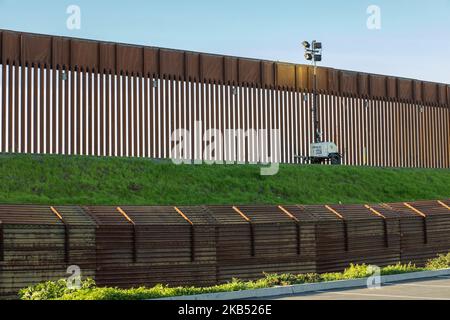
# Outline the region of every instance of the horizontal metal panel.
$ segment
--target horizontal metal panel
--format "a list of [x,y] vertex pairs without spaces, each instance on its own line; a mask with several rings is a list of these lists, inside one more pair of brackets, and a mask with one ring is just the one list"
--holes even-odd
[[447,105],[449,109],[450,107],[450,85],[448,86],[447,87]]
[[130,222],[119,212],[118,207],[112,206],[87,206],[83,208],[84,212],[90,216],[99,226],[124,226],[126,227],[130,225]]
[[186,52],[185,61],[186,77],[187,79],[198,80],[199,80],[200,74],[200,55],[197,53]]
[[310,79],[311,81],[309,74],[310,70],[308,66],[304,65],[300,65],[296,66],[296,85],[298,90],[306,91],[310,90],[311,85],[310,83]]
[[160,67],[159,56],[159,49],[155,48],[145,48],[144,51],[144,74],[149,75],[155,74],[159,74],[160,72],[159,65]]
[[122,209],[135,225],[152,225],[169,226],[176,225],[189,226],[189,223],[176,211],[174,207],[165,206],[158,207],[160,206],[121,206],[120,208]]
[[313,214],[307,210],[304,206],[294,205],[286,205],[288,206],[283,206],[281,207],[285,210],[297,220],[301,223],[310,222],[308,223],[313,223],[319,220],[318,219],[314,214]]
[[277,206],[263,205],[241,205],[236,207],[255,224],[262,223],[274,223],[278,224],[283,223],[287,223],[292,224],[293,220]]
[[329,68],[328,71],[328,89],[330,93],[335,94],[339,94],[340,87],[339,82],[339,72],[337,69]]
[[208,81],[212,81],[223,82],[224,78],[224,61],[222,56],[211,55],[205,54],[201,54],[200,57],[201,64],[200,68],[202,80]]
[[161,75],[166,75],[178,77],[184,77],[184,52],[179,51],[165,50],[161,49],[159,57],[160,61],[160,71]]
[[319,221],[321,220],[325,222],[337,222],[341,220],[323,205],[302,205],[298,207],[306,214],[313,217],[317,220]]
[[19,205],[18,205],[0,205],[0,220],[3,225],[11,224],[18,225],[36,225],[40,224],[45,225],[62,225],[62,223],[55,214],[51,210],[50,206]]
[[255,84],[260,85],[261,83],[261,65],[260,61],[255,60],[243,59],[239,59],[239,82],[242,83]]
[[275,85],[275,77],[276,79],[275,72],[275,66],[276,64],[274,62],[264,61],[262,63],[262,84],[265,86],[270,87],[274,87]]
[[369,91],[369,75],[365,73],[359,73],[358,76],[358,87],[359,95],[362,97],[368,97],[370,92]]
[[439,100],[439,104],[442,106],[447,105],[447,86],[443,84],[439,84],[438,86]]
[[295,71],[296,66],[294,64],[280,63],[276,63],[276,78],[277,82],[276,85],[281,88],[295,88],[296,84],[296,69]]
[[72,65],[81,68],[85,68],[89,70],[98,70],[99,64],[99,50],[97,42],[86,41],[76,40],[71,40],[71,61]]
[[418,102],[422,102],[423,100],[423,84],[422,82],[417,80],[413,80],[413,81],[414,101]]
[[225,68],[224,72],[225,82],[236,83],[238,82],[239,71],[238,64],[238,59],[233,57],[225,57],[224,60],[224,68]]
[[399,79],[398,82],[398,98],[403,101],[412,101],[413,99],[413,81],[408,79]]
[[[317,90],[320,92],[324,93],[328,92],[328,73],[329,69],[327,68],[317,68],[316,77],[317,75]],[[310,86],[313,82],[312,80],[313,72],[313,68],[309,68],[310,72],[309,71],[310,79]],[[312,89],[311,86],[310,89]]]
[[69,39],[60,37],[53,37],[53,43],[52,48],[53,46],[52,59],[52,65],[55,66],[62,66],[68,69],[72,67],[71,62],[71,42]]
[[22,36],[21,46],[22,48],[22,63],[26,63],[33,64],[31,63],[48,65],[52,63],[52,38],[47,36],[43,36],[27,35],[26,34]]
[[428,104],[435,105],[438,103],[438,89],[436,84],[434,83],[427,82],[423,82],[423,101]]
[[11,63],[16,62],[20,62],[21,49],[20,46],[20,35],[17,33],[10,32],[6,31],[4,31],[2,35],[2,60],[3,62],[7,62],[7,61]]
[[384,98],[387,96],[386,83],[386,78],[385,76],[375,75],[370,75],[370,96],[376,98]]
[[340,74],[340,92],[344,95],[352,96],[356,96],[358,93],[358,73],[349,71],[341,71]]
[[237,212],[234,210],[232,206],[217,206],[212,205],[214,206],[206,206],[205,208],[207,209],[209,213],[216,222],[218,224],[240,224],[247,225],[248,221]]
[[[379,220],[382,218],[374,214],[366,207],[363,205],[330,205],[329,207],[331,208],[343,217],[347,221],[356,220],[362,225],[369,222],[371,220]],[[381,223],[378,227],[382,227]]]
[[[55,66],[75,67],[80,66],[93,70],[101,69],[110,72],[119,72],[133,74],[164,74],[183,78],[188,77],[214,81],[240,82],[257,85],[274,86],[312,90],[311,72],[306,72],[308,66],[224,56],[149,47],[118,44],[53,36],[37,35],[33,34],[0,30],[0,59],[4,62],[8,61],[20,63],[24,62],[51,64]],[[391,77],[388,84],[387,77],[378,75],[365,75],[355,76],[355,72],[343,71],[318,67],[318,89],[324,93],[336,94],[339,92],[345,95],[365,97],[369,94],[371,97],[395,99],[405,101],[413,100],[430,105],[448,105],[446,90],[444,83],[438,88],[438,84],[427,83],[424,94],[420,88],[422,85],[414,80]],[[394,90],[394,82],[399,82]]]
[[138,74],[143,75],[143,48],[134,46],[117,45],[116,50],[116,61],[117,65],[116,68],[117,72],[132,74]]
[[393,77],[388,77],[386,78],[387,82],[387,97],[390,99],[396,99],[397,97],[397,78]]
[[414,208],[415,209],[419,211],[417,212],[423,213],[426,217],[439,216],[448,216],[450,210],[442,205],[437,201],[431,200],[427,200],[429,201],[417,201],[412,203],[408,203],[410,209]]
[[107,43],[101,43],[100,46],[100,70],[102,71],[111,72],[115,73],[116,69],[116,49],[115,44]]
[[214,227],[216,223],[215,219],[213,218],[205,206],[181,206],[177,208],[182,211],[182,213],[186,215],[188,219],[192,222],[195,227],[200,226],[204,226],[208,225],[212,227]]

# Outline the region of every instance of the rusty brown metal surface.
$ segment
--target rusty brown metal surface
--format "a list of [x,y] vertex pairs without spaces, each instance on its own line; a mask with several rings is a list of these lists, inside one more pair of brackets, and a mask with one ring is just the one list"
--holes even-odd
[[[191,137],[186,145],[187,153],[178,156],[192,160],[218,160],[235,159],[241,162],[261,162],[265,160],[286,163],[298,163],[297,156],[307,156],[312,139],[311,116],[312,69],[307,66],[243,58],[42,35],[0,30],[1,50],[1,91],[0,153],[42,153],[163,158],[171,158],[174,144],[170,139],[174,129],[189,129]],[[324,138],[336,141],[347,165],[446,168],[450,167],[450,85],[327,68],[318,68],[318,81],[320,120]],[[203,156],[207,143],[195,131],[196,120],[202,121],[202,134],[211,129],[231,129],[230,135],[236,135],[241,145],[230,151],[215,143],[215,154]],[[280,129],[281,140],[279,145],[272,145],[268,136],[266,145],[260,145],[247,137],[248,130]]]
[[246,280],[260,278],[264,273],[300,273],[341,271],[352,263],[363,263],[381,266],[402,262],[422,265],[439,253],[450,251],[450,199],[439,201],[427,201],[387,204],[310,206],[290,205],[282,206],[226,206],[168,207],[124,206],[99,207],[55,206],[0,206],[0,297],[14,297],[20,288],[39,282],[67,277],[67,266],[78,265],[84,277],[94,277],[98,285],[124,287],[151,286],[161,283],[173,285],[209,285],[229,281],[234,277]]
[[385,207],[396,211],[401,215],[400,226],[402,231],[401,244],[401,262],[414,261],[420,265],[425,264],[427,260],[434,257],[438,253],[447,253],[448,249],[449,235],[449,210],[437,201],[423,201],[411,203],[398,203],[385,205]]
[[208,213],[216,220],[217,277],[217,282],[224,282],[234,277],[245,279],[256,279],[261,277],[262,272],[276,273],[301,272],[315,272],[314,253],[314,244],[311,240],[314,236],[314,229],[311,225],[302,227],[299,235],[298,223],[290,218],[279,208],[275,206],[239,206],[235,207],[221,206],[207,206]]
[[0,218],[3,238],[1,249],[3,258],[0,262],[0,297],[15,297],[19,289],[23,288],[32,284],[49,280],[67,277],[67,268],[71,265],[76,265],[80,267],[85,277],[95,277],[95,225],[82,211],[79,207],[56,207],[64,218],[64,222],[58,218],[49,206],[9,206],[0,206]]
[[214,230],[202,218],[202,208],[189,208],[187,212],[195,225],[191,226],[177,212],[174,207],[135,207],[123,206],[119,208],[126,216],[122,215],[117,207],[91,207],[85,208],[97,221],[97,268],[102,271],[96,275],[97,282],[102,285],[111,285],[125,287],[146,285],[150,286],[159,283],[169,283],[175,285],[194,283],[199,285],[215,283],[215,271]]

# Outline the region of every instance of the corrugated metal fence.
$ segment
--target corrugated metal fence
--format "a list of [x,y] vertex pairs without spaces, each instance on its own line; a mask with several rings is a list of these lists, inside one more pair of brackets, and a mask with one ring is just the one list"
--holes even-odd
[[20,288],[39,282],[69,277],[68,266],[79,266],[82,277],[94,277],[98,285],[127,287],[152,286],[156,284],[185,285],[211,285],[239,278],[244,280],[262,278],[264,273],[319,273],[341,271],[352,263],[363,263],[381,266],[410,262],[421,265],[438,254],[450,252],[450,200],[390,204],[309,206],[299,205],[277,206],[234,206],[156,207],[134,206],[109,207],[89,206],[0,206],[0,296],[14,296]]
[[[0,153],[26,153],[167,158],[263,163],[271,162],[298,163],[296,156],[306,156],[313,137],[311,114],[312,69],[307,66],[181,51],[22,33],[0,30],[1,63],[0,72]],[[318,68],[318,79],[320,119],[324,139],[335,141],[343,154],[345,164],[355,165],[450,168],[450,85],[325,68]]]

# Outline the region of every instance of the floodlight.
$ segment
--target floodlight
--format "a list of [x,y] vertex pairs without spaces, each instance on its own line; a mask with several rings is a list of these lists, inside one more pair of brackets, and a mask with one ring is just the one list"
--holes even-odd
[[305,52],[305,59],[309,61],[312,61],[313,59],[313,55],[312,54],[307,52],[306,54]]
[[318,143],[322,141],[322,134],[319,129],[320,124],[318,115],[318,111],[316,107],[317,103],[317,62],[322,62],[322,42],[318,42],[315,40],[311,43],[305,40],[302,44],[305,50],[304,56],[307,61],[311,61],[313,65],[314,69],[313,76],[313,93],[312,98],[313,96],[312,105],[313,121],[314,133],[314,142]]

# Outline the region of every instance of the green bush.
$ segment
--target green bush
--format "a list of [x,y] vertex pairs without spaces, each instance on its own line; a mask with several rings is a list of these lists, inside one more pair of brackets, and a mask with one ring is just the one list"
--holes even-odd
[[322,280],[320,274],[310,273],[308,274],[300,274],[296,275],[290,274],[265,274],[265,278],[257,281],[265,285],[262,287],[267,287],[282,286],[302,284],[306,283],[310,283],[321,282]]
[[[65,279],[54,282],[51,281],[31,286],[20,291],[18,296],[23,300],[138,300],[190,295],[210,293],[227,292],[255,289],[268,288],[276,286],[281,286],[296,285],[300,284],[363,278],[370,276],[372,272],[366,264],[356,265],[352,264],[343,273],[334,273],[318,274],[314,273],[306,274],[264,274],[264,278],[254,281],[244,282],[238,279],[234,279],[230,282],[225,284],[208,287],[171,287],[162,285],[158,285],[152,288],[147,288],[143,287],[139,288],[125,289],[97,287],[92,279],[83,280],[81,289],[77,290],[68,290]],[[403,265],[399,264],[381,268],[381,274],[385,275],[421,271],[425,269],[419,268],[412,264]],[[440,270],[445,264],[448,267],[450,255],[437,257],[427,265],[427,269],[434,270],[436,265]]]
[[[372,271],[367,264],[357,265],[352,264],[341,273],[332,273],[318,274],[314,273],[306,274],[264,274],[264,278],[254,281],[245,282],[238,279],[234,279],[230,282],[225,284],[208,287],[171,287],[163,285],[158,285],[152,288],[144,288],[146,287],[128,289],[110,288],[106,287],[98,288],[93,279],[86,279],[82,281],[81,289],[76,290],[67,288],[67,284],[65,280],[53,281],[42,283],[20,290],[19,297],[23,300],[138,300],[190,295],[210,293],[227,292],[283,286],[311,283],[352,279],[365,278],[372,275]],[[425,268],[419,268],[412,264],[398,264],[380,268],[381,275],[388,275],[429,270],[434,270],[450,268],[450,253],[446,255],[440,255],[436,258],[429,261]]]
[[437,270],[450,268],[450,253],[446,254],[442,254],[440,255],[436,258],[428,261],[426,265],[427,270],[428,269]]
[[344,271],[342,275],[344,280],[369,277],[372,273],[366,264],[358,265],[351,264],[350,267],[345,270]]
[[24,300],[48,300],[57,299],[67,294],[71,294],[80,291],[95,289],[96,287],[95,281],[91,279],[87,279],[81,282],[81,289],[69,289],[68,285],[66,280],[62,279],[57,281],[49,281],[32,286],[26,288],[19,291],[19,297]]
[[[413,264],[412,263],[406,264],[401,265],[403,264],[398,263],[398,264],[390,266],[385,267],[381,269],[381,275],[389,275],[406,273],[417,272],[426,270],[427,269],[417,267]],[[433,269],[428,269],[431,270],[435,270]]]

